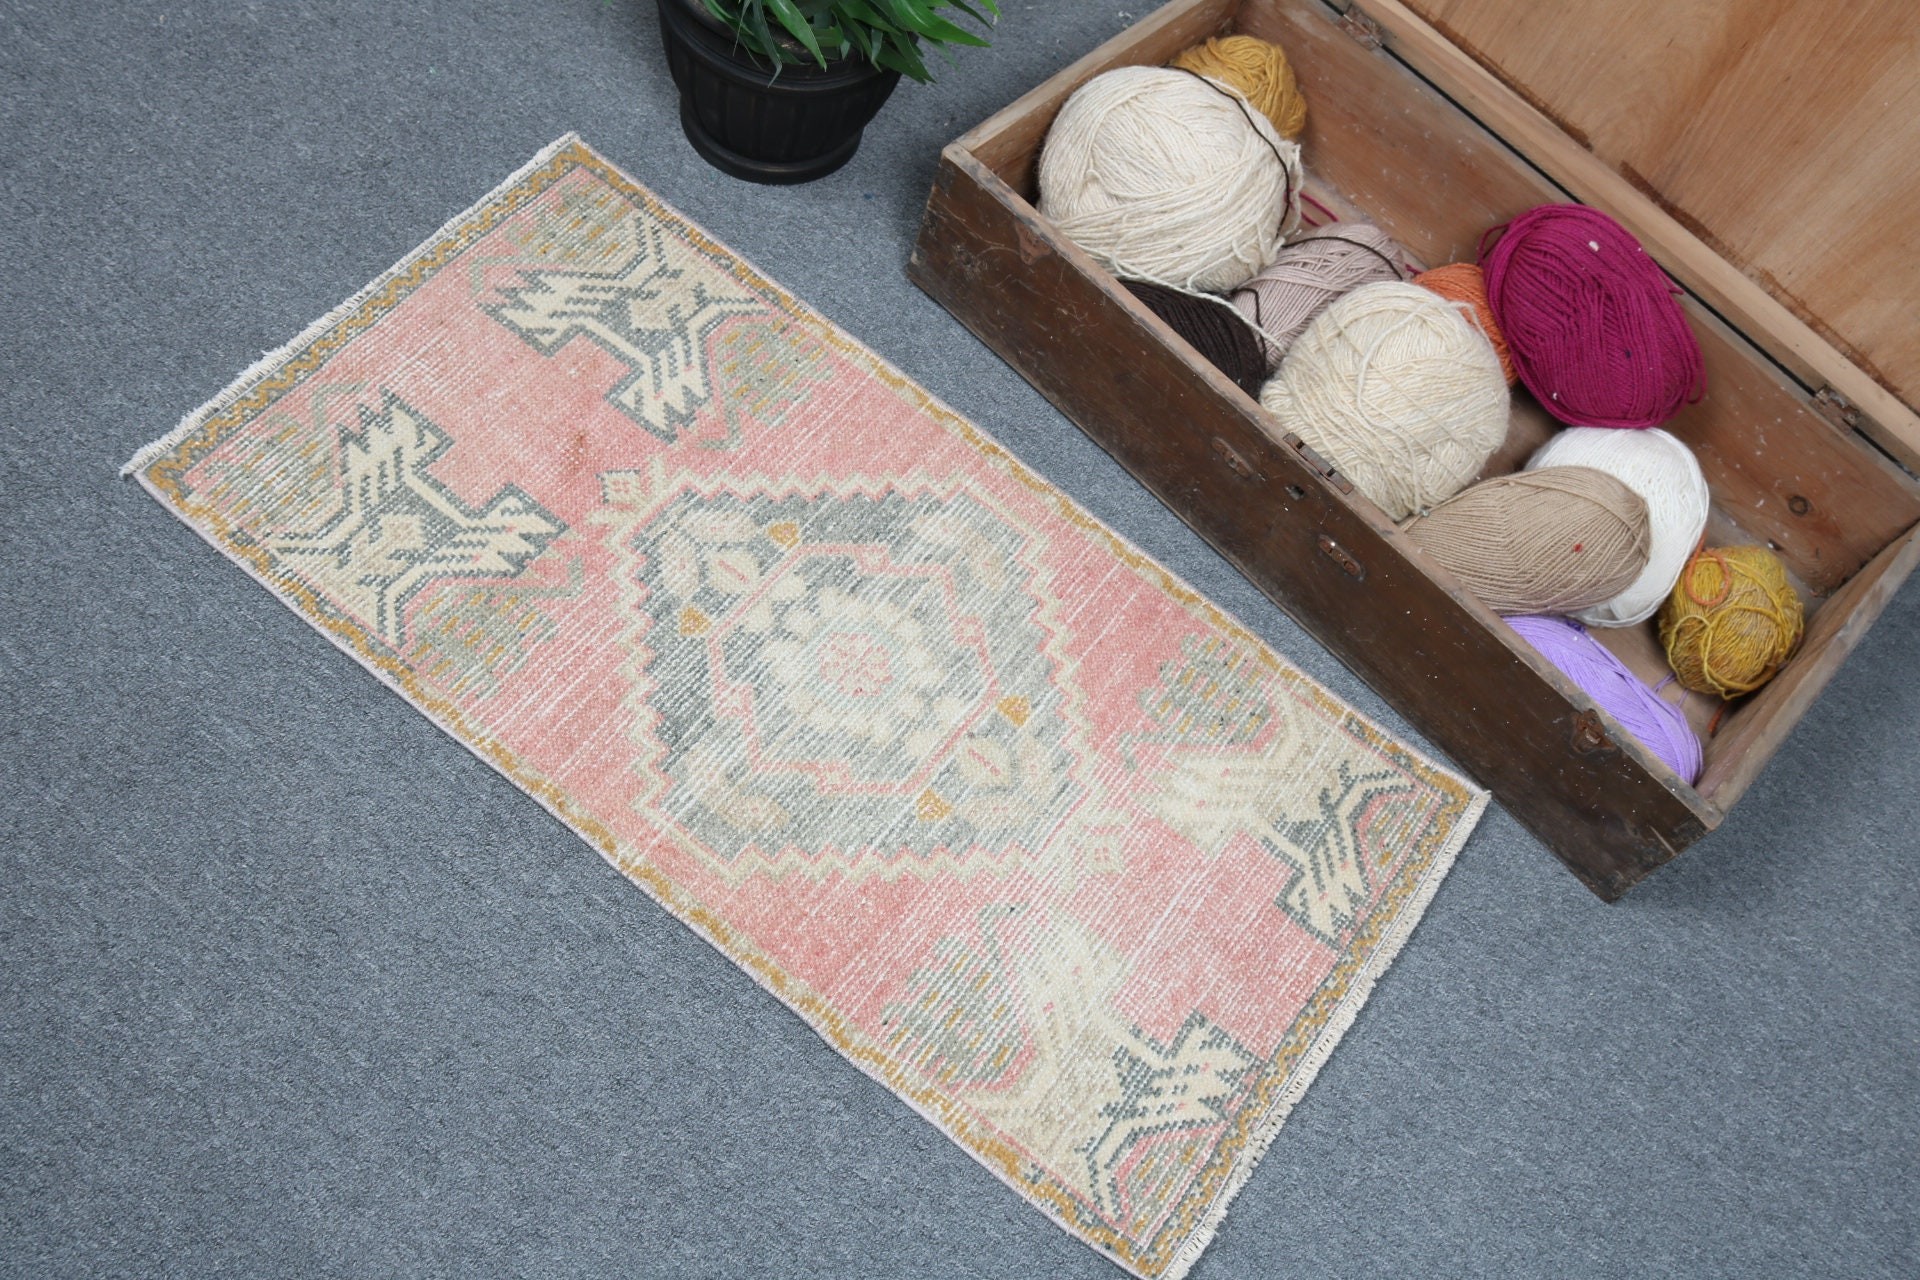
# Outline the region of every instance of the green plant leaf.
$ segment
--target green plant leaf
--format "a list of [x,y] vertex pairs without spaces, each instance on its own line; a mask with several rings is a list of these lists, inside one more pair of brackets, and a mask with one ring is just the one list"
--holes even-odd
[[775,18],[785,30],[801,43],[822,67],[826,67],[826,60],[812,26],[792,0],[765,0],[765,7],[771,10]]
[[888,69],[896,70],[918,82],[926,83],[931,81],[931,76],[922,59],[917,43],[912,36],[902,32],[896,32],[886,37],[875,60],[876,64]]
[[964,0],[947,0],[952,6],[961,10],[983,26],[991,28],[995,26],[999,11],[993,0],[981,0],[985,12]]
[[873,4],[886,14],[890,22],[894,24],[895,28],[902,31],[918,32],[918,26],[912,9],[902,0],[872,0]]
[[754,41],[760,46],[756,51],[773,60],[777,64],[792,60],[772,34],[762,5],[751,0],[746,0],[741,7],[741,18]]
[[777,67],[811,60],[825,66],[830,58],[857,56],[873,65],[924,82],[932,79],[923,55],[925,46],[936,49],[949,66],[956,64],[946,45],[986,46],[988,39],[949,20],[939,10],[946,9],[991,32],[1000,14],[999,0],[699,0],[700,6],[732,32],[739,48],[772,62]]
[[852,46],[847,34],[838,23],[815,27],[815,33],[822,49],[833,59],[843,58],[849,55]]
[[942,44],[954,44],[975,47],[987,47],[990,43],[987,38],[968,31],[938,16],[932,16],[930,20],[930,29],[922,33],[926,38]]
[[874,34],[870,27],[865,24],[857,22],[849,22],[845,29],[845,36],[867,62],[876,62],[875,53],[876,47]]
[[984,46],[987,42],[935,13],[932,5],[922,0],[882,0],[901,26],[935,42],[965,44]]
[[880,14],[865,0],[841,0],[841,9],[850,18],[879,32],[887,34],[894,33],[898,29],[887,19]]

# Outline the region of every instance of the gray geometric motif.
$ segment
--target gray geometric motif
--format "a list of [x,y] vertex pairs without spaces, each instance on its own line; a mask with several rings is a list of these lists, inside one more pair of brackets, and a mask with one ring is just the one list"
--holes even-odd
[[544,354],[551,355],[577,336],[593,341],[628,366],[630,373],[610,390],[607,400],[665,442],[672,443],[712,395],[706,363],[706,342],[715,329],[729,317],[767,312],[767,302],[672,235],[665,224],[627,216],[614,234],[629,238],[632,253],[621,267],[597,270],[536,268],[522,273],[523,284],[503,289],[507,301],[483,309]]
[[426,586],[446,579],[514,578],[567,527],[516,486],[507,485],[478,509],[470,509],[426,471],[451,445],[452,439],[389,391],[379,412],[362,405],[358,434],[339,430],[339,460],[335,483],[337,507],[317,528],[270,532],[261,539],[271,552],[295,562],[289,567],[351,613],[369,622],[385,642],[398,647],[406,640],[405,607]]
[[1007,1078],[1019,1063],[1020,1052],[1032,1035],[1022,1024],[1019,981],[1004,952],[998,928],[1012,909],[996,903],[978,910],[979,937],[947,936],[937,943],[930,960],[914,973],[904,989],[883,1011],[889,1047],[917,1072],[945,1087],[978,1089]]
[[1373,891],[1366,860],[1358,844],[1358,820],[1375,798],[1408,790],[1406,778],[1387,773],[1358,774],[1344,760],[1337,765],[1337,785],[1317,790],[1318,815],[1297,822],[1276,815],[1260,839],[1264,846],[1298,871],[1276,902],[1289,916],[1329,945],[1337,945],[1341,936],[1354,924]]
[[[1242,1089],[1259,1060],[1196,1009],[1164,1047],[1135,1028],[1131,1043],[1116,1047],[1113,1060],[1123,1096],[1102,1108],[1108,1126],[1085,1150],[1090,1181],[1104,1210],[1126,1220],[1151,1219],[1155,1203],[1179,1181],[1156,1176],[1151,1146],[1170,1140],[1205,1138],[1230,1120]],[[1177,1169],[1188,1169],[1187,1161],[1177,1160]]]
[[1034,601],[1024,589],[1026,536],[968,497],[887,493],[878,496],[788,497],[681,494],[629,537],[648,615],[654,737],[665,747],[663,806],[710,851],[727,863],[790,848],[846,865],[873,856],[888,864],[976,846],[1041,848],[1084,792],[1068,773],[1075,756]]
[[1255,740],[1271,718],[1273,709],[1270,697],[1264,691],[1265,676],[1248,650],[1214,635],[1182,637],[1182,658],[1162,665],[1160,686],[1142,692],[1139,699],[1143,711],[1172,732],[1176,741],[1237,744]]
[[422,677],[456,696],[491,696],[505,679],[523,667],[534,648],[556,636],[559,627],[546,606],[551,602],[578,598],[586,582],[581,559],[569,561],[565,584],[543,584],[523,574],[520,580],[480,583],[437,592],[408,618],[412,641],[406,658]]

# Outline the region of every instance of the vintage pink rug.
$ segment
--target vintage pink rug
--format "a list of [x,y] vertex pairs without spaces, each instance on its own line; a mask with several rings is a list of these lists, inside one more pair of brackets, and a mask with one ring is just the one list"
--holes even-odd
[[128,466],[156,497],[403,696],[508,776],[879,1080],[1063,1226],[1140,1276],[1181,1276],[1416,920],[1481,812],[1485,796],[1363,720],[924,392],[571,137],[558,142],[367,289],[259,365]]

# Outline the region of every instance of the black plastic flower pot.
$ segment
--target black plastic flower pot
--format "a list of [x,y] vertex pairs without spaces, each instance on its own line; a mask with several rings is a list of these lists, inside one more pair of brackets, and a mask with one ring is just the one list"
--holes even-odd
[[691,146],[712,165],[734,176],[761,183],[800,183],[820,178],[840,168],[857,150],[865,127],[896,87],[900,73],[878,69],[856,57],[831,61],[825,69],[812,62],[777,67],[750,53],[695,0],[656,0],[670,73],[679,91],[681,124]]

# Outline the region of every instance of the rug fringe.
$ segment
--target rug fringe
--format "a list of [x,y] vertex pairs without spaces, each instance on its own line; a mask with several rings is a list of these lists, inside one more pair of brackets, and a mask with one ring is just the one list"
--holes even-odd
[[1308,1090],[1368,1000],[1375,985],[1410,938],[1469,837],[1475,831],[1490,799],[1490,793],[1479,789],[1458,819],[1453,831],[1375,949],[1356,975],[1343,1000],[1297,1065],[1286,1086],[1255,1128],[1234,1172],[1185,1243],[1178,1250],[1158,1280],[1181,1280],[1210,1244],[1236,1196],[1254,1172],[1293,1109]]
[[474,211],[501,197],[565,148],[582,143],[578,134],[570,131],[540,150],[535,156],[483,196],[460,211],[379,276],[282,345],[264,353],[215,396],[185,416],[172,430],[139,449],[118,472],[122,480],[144,469],[158,457],[170,451],[212,417],[239,401],[254,385],[360,307],[369,298],[471,218]]

